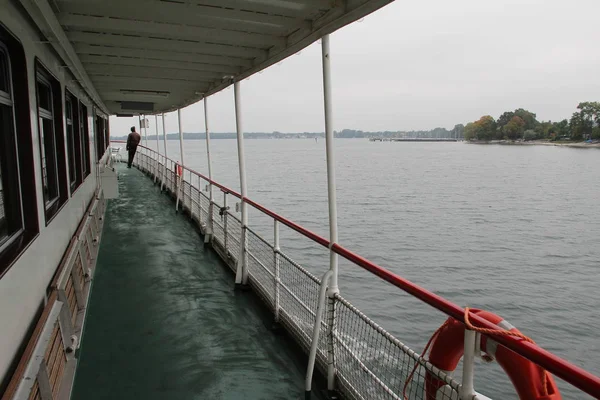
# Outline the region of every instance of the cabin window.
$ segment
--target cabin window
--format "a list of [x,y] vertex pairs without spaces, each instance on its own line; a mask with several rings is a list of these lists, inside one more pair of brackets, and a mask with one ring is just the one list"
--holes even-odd
[[88,120],[87,107],[80,102],[79,105],[79,129],[81,141],[80,142],[81,149],[80,151],[82,159],[82,170],[83,172],[82,179],[85,179],[90,173],[90,158],[89,135]]
[[101,116],[97,115],[96,118],[96,122],[95,126],[96,130],[96,136],[97,158],[98,163],[104,154],[107,147],[106,138],[107,131],[106,128],[106,123],[105,119]]
[[104,121],[105,133],[105,150],[109,148],[110,146],[110,131],[109,126],[108,119],[105,119]]
[[38,107],[42,171],[43,192],[46,209],[59,200],[59,192],[57,150],[53,118],[54,120],[53,109],[51,99],[52,93],[49,82],[39,77],[37,84],[38,96]]
[[5,99],[10,100],[11,98],[10,79],[10,75],[8,57],[6,51],[3,47],[0,51],[0,71],[2,71],[2,74],[0,74],[0,95]]
[[65,99],[65,114],[67,141],[68,160],[69,172],[69,181],[71,193],[75,191],[83,181],[82,177],[83,175],[82,155],[81,134],[79,120],[80,116],[78,108],[79,103],[73,95],[67,92]]
[[19,42],[0,26],[0,278],[6,272],[24,249],[38,233],[38,228],[31,131],[29,116],[29,103],[24,51]]
[[15,129],[13,110],[12,92],[10,82],[10,72],[8,55],[5,49],[0,46],[0,126],[2,138],[0,160],[0,246],[9,244],[9,239],[17,235],[24,227],[19,186],[20,185],[19,170],[16,157],[17,153]]
[[69,174],[69,181],[72,192],[77,187],[77,162],[75,154],[75,137],[73,122],[73,105],[70,97],[68,95],[65,101],[65,108],[67,143],[68,152]]
[[38,65],[36,82],[38,113],[38,123],[42,176],[43,195],[46,217],[46,225],[50,222],[67,199],[66,168],[64,149],[64,138],[62,134],[61,101],[61,90],[59,82],[48,74],[42,67]]

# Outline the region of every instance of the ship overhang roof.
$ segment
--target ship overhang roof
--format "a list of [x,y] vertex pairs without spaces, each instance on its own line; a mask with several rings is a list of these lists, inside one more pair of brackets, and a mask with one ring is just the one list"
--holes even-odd
[[393,1],[389,0],[123,0],[21,0],[26,10],[64,61],[76,80],[85,89],[100,108],[111,114],[150,114],[170,111],[184,107],[221,90],[236,80],[242,80],[299,51],[325,35],[359,19]]

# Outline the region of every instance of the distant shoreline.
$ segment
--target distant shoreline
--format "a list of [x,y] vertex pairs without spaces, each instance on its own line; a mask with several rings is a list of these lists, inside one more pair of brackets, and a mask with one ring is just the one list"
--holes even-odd
[[578,148],[600,148],[600,143],[573,142],[555,142],[542,140],[522,141],[494,140],[496,141],[465,141],[465,143],[470,144],[495,145],[505,145],[528,146],[537,145],[552,146],[556,146]]

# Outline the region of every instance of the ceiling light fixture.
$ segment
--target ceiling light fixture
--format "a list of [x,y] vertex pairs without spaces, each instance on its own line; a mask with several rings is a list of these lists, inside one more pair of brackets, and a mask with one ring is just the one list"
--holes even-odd
[[170,93],[170,92],[166,91],[162,91],[142,90],[138,90],[122,89],[121,88],[120,93],[127,95],[140,95],[146,97],[152,97],[165,98],[169,97]]

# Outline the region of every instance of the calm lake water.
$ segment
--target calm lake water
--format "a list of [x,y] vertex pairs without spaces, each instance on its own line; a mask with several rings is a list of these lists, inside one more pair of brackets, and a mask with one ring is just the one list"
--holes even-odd
[[[340,244],[460,305],[485,309],[501,315],[543,347],[596,374],[600,374],[600,320],[599,316],[600,302],[600,206],[600,150],[539,146],[490,146],[458,143],[373,143],[363,139],[336,139],[338,212]],[[246,140],[247,175],[249,197],[326,237],[328,233],[325,142],[301,140]],[[435,330],[446,319],[443,315],[345,261],[340,260],[340,289],[342,294],[377,322],[419,352]],[[327,251],[285,228],[282,233],[282,248],[320,277],[326,271],[328,263]],[[239,191],[236,142],[232,140],[212,140],[213,179]],[[497,399],[517,397],[507,377],[497,364],[480,364],[476,369],[476,390]],[[206,175],[206,149],[204,141],[186,141],[184,163]],[[272,223],[253,211],[249,223],[267,238],[272,238]],[[559,382],[565,398],[586,398],[582,394]],[[178,141],[169,141],[167,146],[170,158],[180,159]]]

